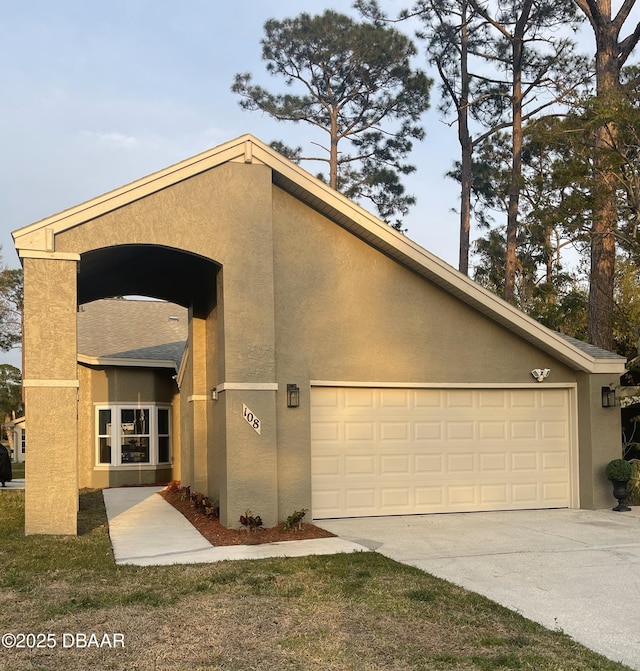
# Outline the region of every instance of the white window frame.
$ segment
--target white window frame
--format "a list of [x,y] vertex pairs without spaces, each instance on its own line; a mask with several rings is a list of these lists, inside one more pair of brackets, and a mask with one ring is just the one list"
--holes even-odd
[[[172,465],[172,429],[171,404],[149,402],[145,403],[94,404],[94,435],[95,439],[94,460],[94,469],[99,470],[138,470],[155,469]],[[123,434],[121,427],[121,416],[123,410],[149,410],[149,425],[148,434],[143,434],[149,436],[149,461],[130,463],[122,461],[122,451],[121,438]],[[169,447],[169,461],[159,462],[158,410],[167,410]],[[111,448],[111,463],[100,462],[100,437],[109,437]],[[111,420],[106,433],[99,433],[100,425],[100,411],[111,411]],[[168,435],[163,433],[163,437]]]

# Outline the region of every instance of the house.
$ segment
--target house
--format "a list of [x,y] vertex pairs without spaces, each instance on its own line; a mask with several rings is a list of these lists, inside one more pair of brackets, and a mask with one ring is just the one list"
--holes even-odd
[[[603,406],[602,392],[624,372],[624,358],[552,332],[495,296],[248,134],[228,143],[13,233],[24,270],[24,380],[29,436],[25,532],[75,534],[78,490],[90,473],[93,482],[120,484],[142,475],[144,408],[169,407],[170,463],[157,443],[157,467],[219,501],[222,523],[232,527],[249,507],[269,525],[304,507],[316,518],[552,507],[596,508],[610,505],[610,491],[602,470],[609,459],[620,456],[620,412]],[[79,356],[77,335],[82,306],[113,296],[146,296],[182,306],[186,310],[187,342],[173,389],[149,378],[172,367],[130,366],[128,375],[147,374],[145,385],[130,377],[119,387],[120,368],[107,360],[136,359],[134,343]],[[170,362],[163,352],[156,361]]]
[[25,461],[26,447],[26,435],[25,416],[10,420],[2,425],[7,437],[8,447],[11,452],[11,458],[14,463],[21,463]]

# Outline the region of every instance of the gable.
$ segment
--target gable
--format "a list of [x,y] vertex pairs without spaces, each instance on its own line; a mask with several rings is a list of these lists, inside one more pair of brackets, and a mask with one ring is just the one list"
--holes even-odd
[[624,358],[581,346],[544,327],[460,273],[440,259],[385,224],[249,134],[234,140],[99,197],[12,233],[20,258],[77,258],[73,253],[56,251],[56,236],[113,211],[227,163],[270,167],[272,181],[275,186],[322,214],[329,220],[350,232],[377,250],[440,288],[455,298],[571,368],[593,373],[623,373]]

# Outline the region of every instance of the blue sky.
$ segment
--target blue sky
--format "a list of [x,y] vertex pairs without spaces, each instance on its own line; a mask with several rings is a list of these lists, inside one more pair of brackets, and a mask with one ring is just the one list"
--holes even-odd
[[[294,16],[301,12],[320,13],[329,7],[355,15],[348,0],[297,2],[290,0],[252,0],[242,3],[225,3],[208,0],[112,0],[102,3],[73,0],[1,0],[3,19],[0,31],[0,67],[2,86],[0,110],[0,176],[3,186],[0,202],[0,242],[5,262],[12,267],[19,264],[9,232],[250,131],[266,143],[278,138],[291,145],[304,144],[310,133],[302,124],[279,123],[259,113],[242,111],[230,87],[235,73],[248,70],[262,84],[277,89],[280,81],[266,74],[260,55],[263,26],[267,19]],[[443,177],[457,151],[455,129],[444,125],[433,110],[425,115],[427,138],[416,147],[411,159],[419,171],[404,183],[419,198],[407,221],[409,236],[453,265],[457,264],[457,218],[451,211],[457,196],[455,184]],[[389,0],[385,6],[396,9],[403,4]],[[306,168],[312,171],[318,167],[307,163]]]

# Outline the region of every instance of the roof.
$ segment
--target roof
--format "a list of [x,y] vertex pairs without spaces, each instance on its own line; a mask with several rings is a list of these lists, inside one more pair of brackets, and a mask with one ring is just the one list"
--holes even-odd
[[271,167],[273,183],[307,204],[383,253],[437,285],[458,299],[574,369],[592,373],[624,373],[625,358],[612,354],[588,349],[545,327],[476,283],[422,247],[383,222],[253,136],[244,135],[231,141],[115,190],[14,232],[13,237],[20,257],[80,259],[78,255],[55,254],[55,235],[179,182],[228,162],[266,165]]
[[[558,334],[567,341],[579,349],[580,349],[591,356],[595,359],[609,359],[613,356],[619,356],[613,354],[609,351],[565,334]],[[626,362],[626,358],[620,356],[618,357]]]
[[92,365],[107,365],[173,368],[178,369],[187,338],[188,316],[186,309],[173,303],[147,300],[104,299],[82,305],[79,309],[77,322],[78,334],[78,362]]

